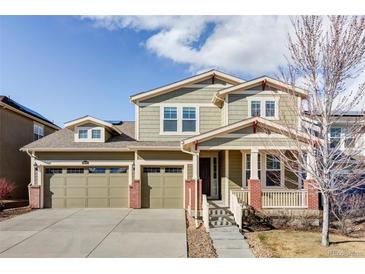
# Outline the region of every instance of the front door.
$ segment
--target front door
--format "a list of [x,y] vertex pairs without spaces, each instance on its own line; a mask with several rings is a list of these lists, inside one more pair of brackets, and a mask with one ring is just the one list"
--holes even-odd
[[199,171],[199,176],[202,181],[202,193],[208,196],[211,196],[211,159],[209,158],[200,158]]

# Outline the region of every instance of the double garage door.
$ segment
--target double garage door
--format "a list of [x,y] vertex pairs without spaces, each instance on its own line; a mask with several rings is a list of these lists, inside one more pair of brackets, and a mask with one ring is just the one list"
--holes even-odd
[[128,167],[107,168],[99,167],[93,168],[46,168],[44,178],[44,206],[50,208],[83,208],[87,207],[94,208],[128,208]]
[[183,168],[179,167],[143,167],[142,172],[142,185],[141,202],[142,208],[183,208]]

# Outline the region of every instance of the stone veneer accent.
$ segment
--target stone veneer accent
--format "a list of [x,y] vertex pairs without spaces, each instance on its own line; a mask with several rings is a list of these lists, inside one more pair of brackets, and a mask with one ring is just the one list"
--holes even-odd
[[262,208],[262,190],[261,181],[258,179],[251,179],[249,180],[248,181],[248,189],[250,197],[250,204],[254,209],[261,210]]
[[313,180],[304,180],[304,189],[307,190],[308,196],[308,210],[318,210],[319,208],[319,200],[318,191],[319,190],[315,189],[314,184],[317,183]]
[[28,186],[29,200],[29,204],[30,208],[34,209],[38,209],[41,208],[41,186],[37,186],[29,184]]
[[[185,183],[185,209],[187,209],[196,210],[195,203],[195,186],[196,182],[193,178],[192,180],[186,180]],[[202,180],[198,180],[198,210],[201,210],[202,208]],[[191,205],[190,203],[191,201]]]
[[129,186],[129,207],[132,208],[136,209],[141,208],[141,185],[140,180],[134,180],[131,186]]

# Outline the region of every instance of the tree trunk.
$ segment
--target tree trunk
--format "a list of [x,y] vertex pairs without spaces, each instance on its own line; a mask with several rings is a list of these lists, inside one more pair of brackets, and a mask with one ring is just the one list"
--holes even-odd
[[322,246],[329,246],[329,199],[327,195],[322,195],[323,199],[323,215],[322,234],[322,238],[321,242]]

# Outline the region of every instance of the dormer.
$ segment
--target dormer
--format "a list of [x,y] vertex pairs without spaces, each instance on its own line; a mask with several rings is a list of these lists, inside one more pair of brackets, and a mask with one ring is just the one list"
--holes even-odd
[[65,123],[65,128],[68,128],[74,131],[74,142],[90,142],[97,143],[99,142],[104,143],[113,135],[122,133],[118,127],[116,127],[114,122],[105,121],[89,116],[87,116]]

